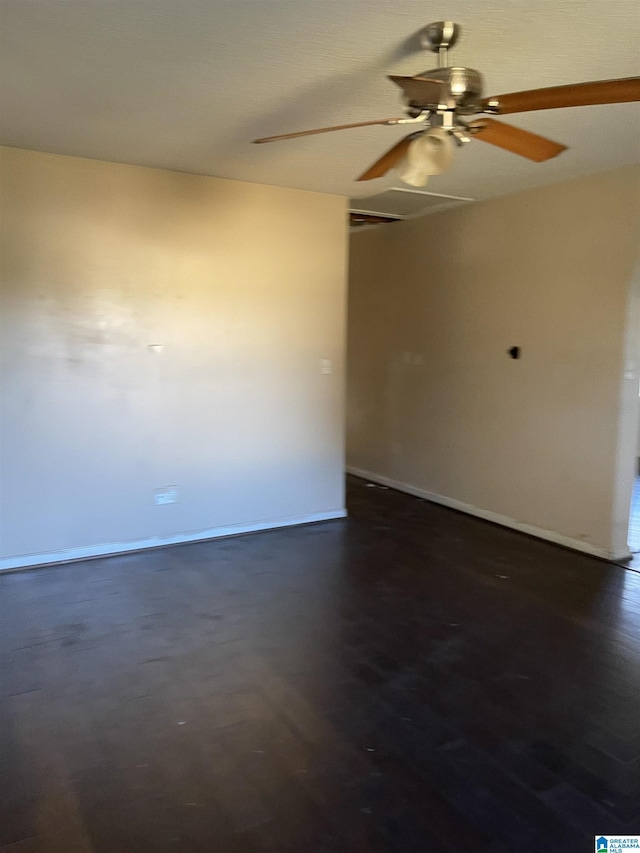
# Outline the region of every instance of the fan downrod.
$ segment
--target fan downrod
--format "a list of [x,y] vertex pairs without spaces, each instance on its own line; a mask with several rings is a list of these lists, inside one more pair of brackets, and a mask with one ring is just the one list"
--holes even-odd
[[456,23],[449,21],[440,21],[429,24],[421,31],[420,36],[421,45],[425,49],[430,50],[438,54],[439,62],[439,67],[445,67],[447,59],[447,51],[452,48],[456,43],[460,34],[460,27]]

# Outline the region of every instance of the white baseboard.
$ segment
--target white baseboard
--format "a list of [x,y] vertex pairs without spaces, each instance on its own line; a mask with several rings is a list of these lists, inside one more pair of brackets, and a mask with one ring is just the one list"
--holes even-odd
[[518,521],[510,517],[471,505],[458,500],[437,494],[391,478],[351,466],[347,466],[347,473],[406,493],[483,519],[556,544],[594,556],[611,561],[618,562],[630,559],[632,555],[627,551],[619,554],[602,547],[576,539],[563,534]]
[[242,534],[343,518],[347,517],[347,510],[343,508],[313,514],[233,525],[177,534],[165,537],[156,537],[140,540],[105,544],[61,550],[48,553],[21,555],[0,559],[0,571],[13,570],[110,556],[174,545],[220,538]]

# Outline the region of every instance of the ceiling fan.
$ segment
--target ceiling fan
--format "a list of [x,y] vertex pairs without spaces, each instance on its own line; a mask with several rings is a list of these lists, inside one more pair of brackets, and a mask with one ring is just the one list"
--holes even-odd
[[421,46],[438,53],[438,68],[412,77],[392,75],[388,78],[402,89],[406,116],[309,130],[255,139],[254,143],[263,143],[352,128],[376,125],[422,125],[387,151],[356,179],[364,181],[381,177],[397,167],[404,182],[416,186],[425,186],[429,176],[443,172],[451,164],[454,142],[462,146],[473,137],[536,162],[543,162],[567,150],[564,145],[489,117],[470,119],[479,114],[493,116],[548,109],[640,101],[640,77],[580,83],[511,93],[490,97],[483,97],[483,79],[478,71],[468,68],[447,65],[448,50],[454,46],[460,33],[460,27],[452,21],[430,23],[421,33]]

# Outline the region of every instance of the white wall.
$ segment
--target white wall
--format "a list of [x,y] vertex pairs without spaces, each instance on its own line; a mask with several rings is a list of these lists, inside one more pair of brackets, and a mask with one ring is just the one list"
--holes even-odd
[[[351,245],[348,362],[348,463],[351,469],[401,486],[443,502],[597,554],[621,556],[622,511],[630,481],[621,467],[631,469],[634,452],[633,429],[621,428],[619,414],[628,383],[637,383],[637,365],[630,365],[624,342],[638,339],[628,328],[630,297],[637,257],[640,199],[637,168],[627,168],[353,234]],[[510,360],[506,351],[515,344],[522,348],[521,360]]]
[[[4,148],[0,155],[2,171],[2,241],[1,556],[5,567],[185,538],[343,513],[343,395],[346,253],[345,200],[338,197]],[[178,504],[154,506],[154,489],[177,485]],[[322,358],[332,359],[333,374],[320,373]]]

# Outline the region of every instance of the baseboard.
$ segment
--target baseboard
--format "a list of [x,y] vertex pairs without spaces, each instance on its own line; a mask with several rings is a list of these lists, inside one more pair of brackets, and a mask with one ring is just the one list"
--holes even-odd
[[0,571],[5,571],[36,567],[118,555],[168,546],[202,541],[279,528],[313,523],[343,518],[347,517],[347,509],[341,508],[313,514],[233,525],[177,534],[165,537],[156,537],[140,540],[105,544],[68,549],[48,553],[21,555],[0,559]]
[[455,510],[460,511],[531,536],[549,541],[555,544],[610,561],[618,562],[632,558],[630,552],[625,552],[621,555],[604,548],[567,536],[563,534],[518,521],[508,516],[497,513],[451,498],[434,493],[397,480],[362,469],[347,465],[347,473],[397,490]]

